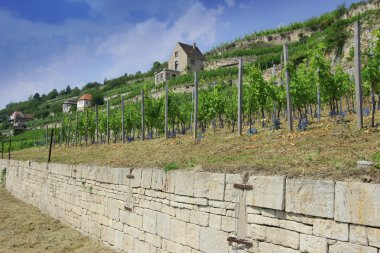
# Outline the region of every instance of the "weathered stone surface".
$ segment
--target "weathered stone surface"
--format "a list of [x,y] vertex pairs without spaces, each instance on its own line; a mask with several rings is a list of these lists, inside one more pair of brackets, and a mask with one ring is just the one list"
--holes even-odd
[[334,218],[334,182],[332,181],[315,180],[305,179],[286,179],[286,212],[298,213],[315,216],[330,218]]
[[150,209],[145,209],[143,213],[143,230],[150,233],[155,234],[156,234],[157,230],[157,212],[149,210]]
[[266,240],[267,242],[283,246],[292,248],[294,249],[298,249],[299,245],[299,233],[279,228],[269,227],[267,227],[266,234]]
[[194,183],[195,173],[193,172],[181,171],[181,173],[176,173],[175,184],[175,194],[189,196],[194,196]]
[[299,253],[300,251],[289,248],[284,247],[268,243],[262,242],[260,242],[259,245],[259,253]]
[[221,224],[222,216],[213,214],[210,214],[209,221],[209,225],[212,229],[213,228],[217,230],[220,230],[221,228]]
[[352,243],[361,245],[366,246],[368,246],[368,241],[367,228],[364,226],[354,225],[350,225],[349,236],[349,241]]
[[301,252],[314,253],[327,253],[328,251],[328,245],[327,240],[326,238],[318,237],[310,235],[300,234],[300,250]]
[[192,211],[191,214],[190,219],[190,223],[197,224],[203,226],[208,226],[209,222],[209,214],[204,212],[196,211]]
[[225,180],[225,174],[210,173],[204,172],[199,172],[195,174],[195,179],[194,196],[197,197],[203,198],[205,197],[209,199],[216,200],[223,200],[224,198]]
[[185,222],[174,219],[171,219],[170,236],[170,240],[181,244],[184,245],[185,245],[186,241],[186,224]]
[[222,216],[222,222],[221,229],[226,232],[234,232],[236,228],[235,229],[236,223],[237,222],[235,218],[229,217],[224,216],[223,218]]
[[336,185],[335,210],[335,220],[350,223],[365,225],[375,226],[380,227],[380,184],[373,184],[353,182],[337,182]]
[[227,237],[228,234],[208,227],[201,227],[200,230],[200,251],[210,253],[226,253],[228,252],[228,248]]
[[171,219],[172,218],[168,215],[163,213],[158,212],[157,215],[157,234],[161,237],[169,240],[170,238]]
[[347,252],[354,253],[378,253],[376,248],[364,246],[362,246],[350,243],[340,242],[339,241],[329,247],[329,253],[349,253]]
[[306,234],[312,234],[313,227],[305,224],[294,221],[284,220],[280,220],[279,222],[280,227],[285,229],[294,231]]
[[313,234],[319,236],[342,241],[348,241],[348,224],[344,223],[339,223],[331,220],[319,219],[315,219],[314,221],[313,230]]
[[144,189],[148,189],[151,188],[152,180],[152,169],[144,169],[142,170],[141,179],[141,187],[146,188]]
[[272,226],[279,227],[280,223],[281,222],[277,219],[263,216],[262,215],[248,214],[248,222],[251,223],[263,225],[267,225]]
[[186,245],[187,245],[195,249],[199,249],[200,245],[200,226],[189,223],[187,223],[186,226],[186,235],[182,235],[186,237],[185,240]]
[[279,210],[283,210],[285,201],[284,197],[285,195],[285,177],[281,176],[251,176],[246,184],[253,186],[253,190],[247,192],[247,205],[267,208]]
[[373,228],[369,227],[367,228],[368,238],[368,242],[370,246],[372,246],[380,248],[380,228]]
[[249,226],[250,234],[250,238],[254,240],[261,241],[265,241],[266,239],[266,227],[264,226],[253,224]]
[[165,176],[165,172],[161,169],[153,169],[152,172],[152,179],[151,188],[155,190],[162,190],[164,187]]

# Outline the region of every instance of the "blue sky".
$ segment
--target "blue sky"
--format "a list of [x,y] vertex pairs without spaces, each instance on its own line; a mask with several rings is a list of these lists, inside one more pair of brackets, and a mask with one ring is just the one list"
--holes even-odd
[[88,82],[95,81],[103,82],[105,78],[110,79],[128,73],[134,73],[139,70],[144,71],[148,70],[154,61],[166,61],[177,41],[188,43],[196,42],[202,51],[206,51],[219,44],[253,32],[268,28],[272,28],[313,17],[334,9],[340,4],[344,2],[348,5],[356,1],[328,0],[209,0],[142,0],[138,1],[124,0],[0,0],[0,86],[1,90],[0,109],[10,102],[22,101],[37,92],[46,93],[55,88],[60,91],[68,85],[81,87]]

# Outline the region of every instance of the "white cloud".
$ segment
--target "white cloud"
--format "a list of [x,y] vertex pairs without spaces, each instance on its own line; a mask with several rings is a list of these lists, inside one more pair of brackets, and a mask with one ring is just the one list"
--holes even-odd
[[[223,11],[222,7],[212,9],[205,7],[201,2],[195,2],[174,20],[162,20],[151,18],[135,24],[124,22],[113,24],[82,20],[68,20],[61,25],[56,25],[37,23],[16,18],[9,14],[0,10],[0,33],[4,35],[0,43],[0,68],[9,70],[0,76],[0,85],[3,92],[8,96],[0,101],[0,109],[10,102],[23,100],[36,92],[43,93],[50,92],[53,88],[62,89],[68,85],[79,86],[91,81],[98,81],[102,82],[104,78],[113,78],[126,73],[133,73],[139,70],[145,71],[150,68],[154,60],[166,61],[177,41],[188,43],[197,42],[200,48],[210,48],[215,42],[218,21]],[[98,0],[86,0],[95,2]]]
[[236,5],[236,1],[234,0],[225,0],[225,2],[228,7],[232,7]]

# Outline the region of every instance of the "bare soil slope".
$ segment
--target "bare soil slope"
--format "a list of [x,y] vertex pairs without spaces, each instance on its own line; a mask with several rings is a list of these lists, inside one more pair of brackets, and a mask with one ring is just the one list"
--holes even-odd
[[0,252],[3,253],[40,253],[38,252],[70,253],[74,252],[81,253],[93,252],[102,253],[112,253],[113,251],[104,247],[100,243],[83,236],[78,232],[50,217],[41,213],[36,207],[26,204],[15,198],[0,185]]

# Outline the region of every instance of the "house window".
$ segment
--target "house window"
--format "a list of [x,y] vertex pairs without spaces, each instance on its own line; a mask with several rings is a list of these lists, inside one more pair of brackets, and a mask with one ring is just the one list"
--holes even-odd
[[175,57],[178,57],[178,51],[175,51]]
[[195,60],[193,59],[190,60],[190,61],[193,66],[195,64]]
[[178,70],[178,61],[175,61],[175,70]]

